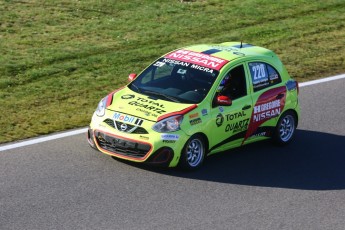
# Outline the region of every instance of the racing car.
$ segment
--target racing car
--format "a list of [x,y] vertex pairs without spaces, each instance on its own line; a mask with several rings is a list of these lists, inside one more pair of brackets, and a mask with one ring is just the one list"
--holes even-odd
[[265,48],[241,42],[227,42],[218,44],[202,44],[189,46],[174,50],[160,57],[138,74],[129,74],[129,83],[123,87],[110,93],[100,101],[92,117],[87,135],[87,139],[90,146],[108,155],[130,161],[169,167],[179,166],[185,169],[192,170],[201,167],[206,157],[219,152],[227,152],[231,149],[254,142],[269,139],[280,145],[286,145],[293,140],[300,113],[298,97],[299,90],[298,82],[291,78],[283,64],[274,52]]

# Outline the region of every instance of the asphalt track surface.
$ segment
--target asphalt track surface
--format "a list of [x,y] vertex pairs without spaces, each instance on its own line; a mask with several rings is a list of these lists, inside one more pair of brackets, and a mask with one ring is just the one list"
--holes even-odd
[[345,222],[345,78],[300,88],[301,117],[295,140],[292,144],[283,148],[275,147],[269,142],[257,143],[209,157],[202,168],[196,172],[189,173],[173,169],[158,169],[140,166],[115,159],[89,148],[85,134],[76,135],[27,146],[0,151],[0,229],[177,229],[344,229]]

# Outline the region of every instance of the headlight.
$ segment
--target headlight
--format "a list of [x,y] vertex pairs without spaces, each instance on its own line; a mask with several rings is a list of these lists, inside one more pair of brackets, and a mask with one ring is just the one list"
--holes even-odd
[[176,115],[178,116],[173,116],[160,121],[153,125],[152,129],[158,132],[171,132],[175,131],[180,130],[180,125],[183,119],[183,115]]
[[105,115],[105,112],[106,104],[108,96],[104,98],[99,102],[99,103],[95,112],[97,116],[101,117]]

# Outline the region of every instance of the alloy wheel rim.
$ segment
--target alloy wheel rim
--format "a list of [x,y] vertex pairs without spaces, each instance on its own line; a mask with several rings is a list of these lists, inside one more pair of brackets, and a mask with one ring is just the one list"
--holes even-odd
[[289,115],[286,115],[281,122],[279,131],[280,133],[280,137],[282,141],[286,142],[290,140],[294,132],[295,127],[294,120],[293,116]]
[[201,141],[197,139],[191,140],[187,148],[187,160],[189,165],[193,167],[195,167],[199,165],[202,159],[203,155],[203,146]]

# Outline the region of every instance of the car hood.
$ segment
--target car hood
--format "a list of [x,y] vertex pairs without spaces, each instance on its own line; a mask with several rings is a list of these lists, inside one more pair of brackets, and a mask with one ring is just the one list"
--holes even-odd
[[108,96],[107,109],[117,112],[134,116],[149,120],[156,122],[156,121],[170,113],[177,112],[181,111],[189,107],[194,104],[183,104],[164,100],[158,99],[152,96],[148,96],[134,92],[127,87],[124,88],[111,94]]

